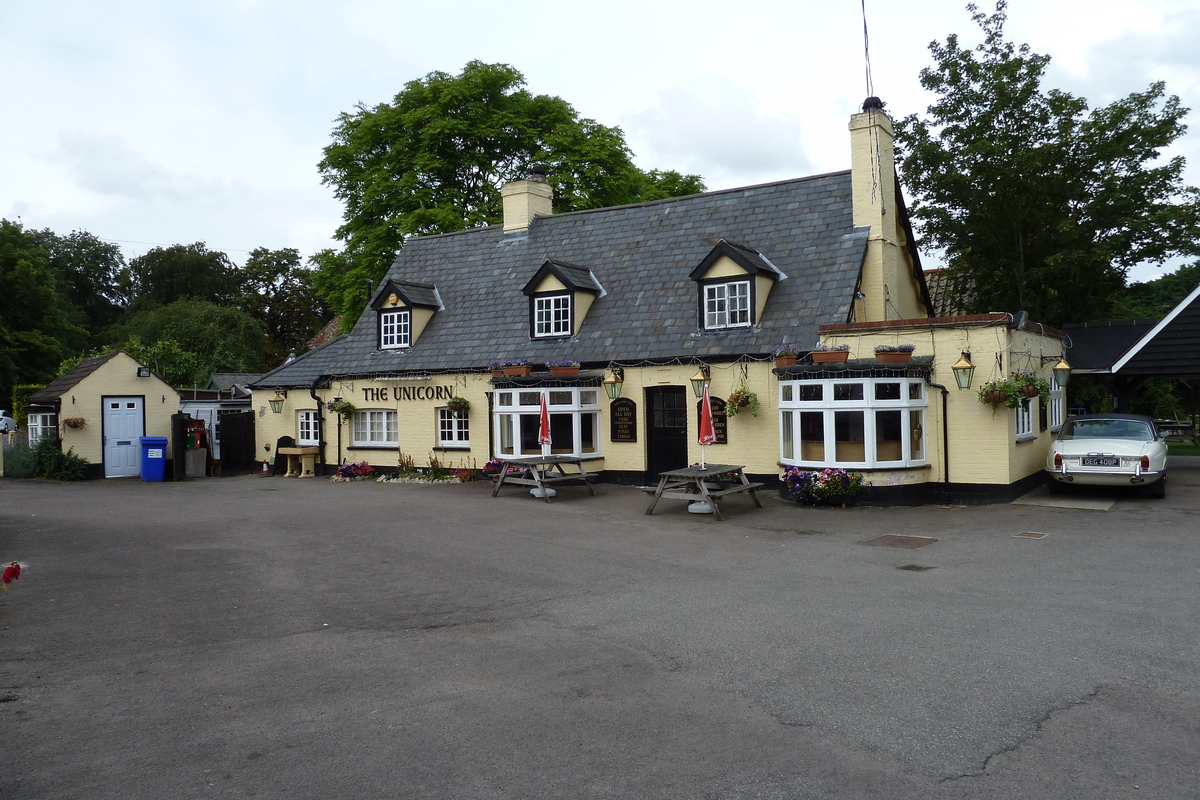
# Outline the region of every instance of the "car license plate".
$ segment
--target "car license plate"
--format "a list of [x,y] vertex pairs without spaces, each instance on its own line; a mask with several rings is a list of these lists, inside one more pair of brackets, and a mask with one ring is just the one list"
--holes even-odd
[[1104,467],[1120,467],[1120,459],[1117,457],[1083,457],[1081,460],[1081,466]]

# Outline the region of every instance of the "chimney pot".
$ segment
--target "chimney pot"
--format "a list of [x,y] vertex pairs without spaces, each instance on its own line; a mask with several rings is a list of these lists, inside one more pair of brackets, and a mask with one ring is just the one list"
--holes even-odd
[[863,102],[862,109],[865,112],[872,109],[882,110],[884,107],[883,101],[877,96],[870,96]]

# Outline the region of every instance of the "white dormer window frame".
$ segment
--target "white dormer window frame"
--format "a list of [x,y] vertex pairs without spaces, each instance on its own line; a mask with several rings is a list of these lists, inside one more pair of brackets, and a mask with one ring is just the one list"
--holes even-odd
[[573,334],[573,322],[574,300],[573,293],[569,291],[557,292],[535,293],[530,297],[531,330],[533,338],[557,338],[568,337]]
[[702,282],[700,287],[701,293],[702,316],[704,330],[718,330],[753,326],[754,294],[754,283],[750,276],[736,278]]
[[406,308],[393,309],[388,308],[379,310],[379,347],[383,350],[408,348],[411,344],[412,318],[410,309]]

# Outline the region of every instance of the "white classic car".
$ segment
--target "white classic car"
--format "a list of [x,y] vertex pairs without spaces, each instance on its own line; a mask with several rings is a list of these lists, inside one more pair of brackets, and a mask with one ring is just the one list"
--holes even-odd
[[1068,485],[1121,486],[1139,487],[1151,497],[1165,498],[1167,445],[1151,418],[1145,416],[1113,413],[1084,415],[1068,418],[1052,445],[1047,459],[1048,487],[1051,493],[1063,493]]

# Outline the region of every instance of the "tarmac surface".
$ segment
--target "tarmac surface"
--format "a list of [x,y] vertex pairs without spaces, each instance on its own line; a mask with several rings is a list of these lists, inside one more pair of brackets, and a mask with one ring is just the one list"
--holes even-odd
[[[0,481],[0,562],[25,561],[25,572],[0,599],[0,798],[45,798],[322,798],[763,798],[1200,798],[1200,466],[1174,467],[1165,501],[1120,494],[1107,510],[1019,504],[973,508],[801,508],[764,493],[761,511],[742,494],[724,501],[725,523],[665,500],[646,517],[647,496],[629,486],[563,487],[551,505],[514,489],[492,499],[489,486],[350,483],[249,476],[170,483]],[[871,544],[885,534],[936,539],[914,550]]]

